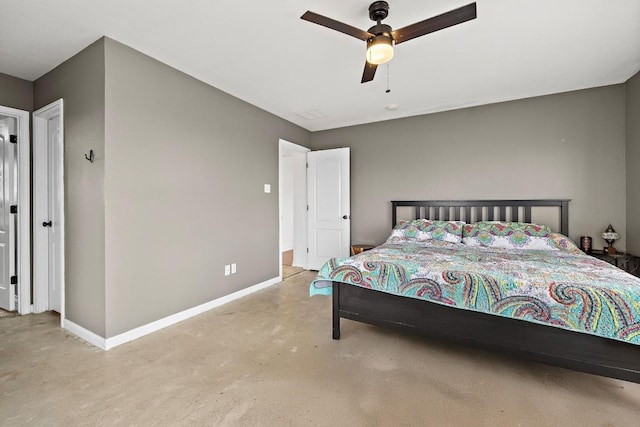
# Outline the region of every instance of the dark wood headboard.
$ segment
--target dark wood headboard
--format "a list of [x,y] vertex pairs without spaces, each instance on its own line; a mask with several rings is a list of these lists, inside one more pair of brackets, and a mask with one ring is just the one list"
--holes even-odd
[[434,200],[412,201],[392,201],[392,227],[396,226],[399,207],[415,207],[414,219],[449,220],[460,220],[469,223],[481,221],[495,221],[531,222],[531,209],[535,207],[558,207],[560,218],[560,232],[567,237],[569,231],[568,218],[568,206],[570,199],[543,199],[539,200]]

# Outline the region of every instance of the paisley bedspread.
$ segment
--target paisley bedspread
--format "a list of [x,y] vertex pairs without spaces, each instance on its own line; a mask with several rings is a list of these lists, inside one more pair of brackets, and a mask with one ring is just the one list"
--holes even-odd
[[640,279],[591,256],[564,251],[526,250],[477,247],[441,242],[434,246],[407,244],[386,244],[354,257],[332,259],[323,266],[310,288],[311,295],[331,293],[331,280],[403,296],[421,299],[449,306],[534,322],[632,343],[640,345]]

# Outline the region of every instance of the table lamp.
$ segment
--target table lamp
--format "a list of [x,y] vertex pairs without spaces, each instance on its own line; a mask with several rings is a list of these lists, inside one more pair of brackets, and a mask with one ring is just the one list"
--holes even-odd
[[618,233],[614,229],[610,223],[606,230],[602,234],[602,238],[607,242],[609,246],[603,251],[608,254],[615,254],[616,250],[613,246],[613,244],[619,237]]

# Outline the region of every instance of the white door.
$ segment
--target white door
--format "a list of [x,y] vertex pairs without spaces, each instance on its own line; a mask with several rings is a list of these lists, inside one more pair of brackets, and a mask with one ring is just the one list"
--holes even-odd
[[17,143],[12,143],[10,138],[16,138],[16,119],[12,117],[0,116],[0,308],[11,311],[16,309],[15,284],[11,285],[11,278],[15,273],[15,252],[16,248],[15,239],[17,216],[11,214],[11,205],[15,203],[17,194],[16,157]]
[[312,270],[319,270],[325,262],[334,257],[350,257],[350,148],[345,148],[316,151],[307,153],[308,171],[308,245],[309,249],[308,260],[308,268]]
[[60,124],[60,116],[58,115],[48,120],[48,162],[49,180],[48,184],[49,212],[47,224],[48,226],[48,245],[49,249],[48,253],[49,289],[49,309],[59,312],[61,311],[62,257],[62,238],[61,234],[62,228],[62,208],[63,204],[61,191],[58,190],[62,188],[62,166],[63,162],[62,141],[62,134]]
[[39,313],[50,309],[61,313],[61,324],[64,324],[64,166],[64,125],[63,100],[58,100],[34,113],[34,132],[33,175],[34,179],[33,246],[34,312]]

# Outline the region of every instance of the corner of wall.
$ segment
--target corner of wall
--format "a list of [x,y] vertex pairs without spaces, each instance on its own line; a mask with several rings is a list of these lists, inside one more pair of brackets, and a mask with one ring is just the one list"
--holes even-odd
[[[105,310],[104,225],[104,141],[105,133],[104,110],[105,78],[104,57],[104,38],[100,38],[81,51],[35,81],[33,87],[33,105],[36,110],[60,98],[64,99],[65,145],[64,149],[65,221],[65,309],[66,320],[99,338],[105,336],[106,324]],[[83,155],[93,149],[96,162],[88,163]]]
[[640,164],[640,120],[637,119],[640,117],[640,72],[638,72],[625,83],[625,155],[626,177],[626,190],[627,208],[626,212],[627,222],[627,231],[626,236],[628,252],[640,255],[640,223],[635,219],[640,218],[640,188],[637,184],[640,180],[640,172],[637,165]]
[[31,112],[34,111],[33,92],[33,82],[6,74],[0,73],[0,105],[8,107]]

